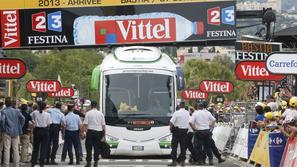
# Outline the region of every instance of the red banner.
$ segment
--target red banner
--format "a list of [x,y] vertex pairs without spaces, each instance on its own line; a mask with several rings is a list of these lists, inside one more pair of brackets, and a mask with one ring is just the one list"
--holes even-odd
[[42,92],[53,93],[57,92],[61,89],[61,85],[59,81],[53,80],[29,80],[26,85],[27,91],[33,93]]
[[5,11],[0,11],[1,24],[2,34],[2,47],[5,48],[19,48],[20,46],[20,30],[19,11],[17,10],[3,10]]
[[231,82],[227,81],[208,80],[203,80],[200,84],[199,89],[204,92],[213,93],[229,93],[233,92],[233,84]]
[[21,78],[25,75],[26,71],[26,66],[24,62],[20,59],[5,58],[1,58],[0,61],[0,79],[17,79]]
[[287,141],[286,147],[282,157],[282,161],[281,162],[280,167],[296,167],[297,165],[297,137],[293,138],[289,138]]
[[285,78],[285,76],[281,75],[274,75],[270,73],[266,70],[266,63],[262,61],[240,61],[242,62],[238,63],[235,69],[235,73],[237,77],[237,79],[241,80],[252,81],[279,81]]
[[61,90],[55,93],[48,93],[48,97],[65,97],[63,98],[67,97],[71,97],[74,96],[74,90],[71,88],[64,87],[62,88],[61,89]]
[[204,92],[203,92],[200,90],[191,90],[187,89],[189,90],[184,90],[182,91],[182,95],[183,99],[206,99],[208,98],[208,94]]

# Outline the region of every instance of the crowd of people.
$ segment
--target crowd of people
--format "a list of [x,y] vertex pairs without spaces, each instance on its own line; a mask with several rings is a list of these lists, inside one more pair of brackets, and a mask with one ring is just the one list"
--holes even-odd
[[[87,163],[84,167],[91,167],[92,158],[94,160],[93,167],[97,167],[99,158],[99,148],[105,140],[105,119],[102,113],[97,110],[97,101],[91,101],[91,109],[85,113],[81,110],[77,110],[73,101],[63,104],[60,102],[56,102],[54,106],[47,105],[46,102],[42,101],[36,103],[24,101],[17,105],[15,105],[10,97],[5,98],[0,100],[0,132],[0,162],[6,167],[8,167],[12,159],[14,167],[18,167],[22,164],[33,167],[38,164],[42,167],[45,165],[57,165],[56,156],[59,145],[59,140],[60,132],[64,142],[61,161],[65,161],[67,153],[68,155],[70,165],[74,164],[73,147],[75,151],[76,164],[80,164],[82,160],[82,150],[81,139],[85,139],[86,153],[87,151],[86,159]],[[32,145],[32,152],[29,153],[29,148],[30,142]],[[94,154],[92,157],[92,150],[94,150]]]

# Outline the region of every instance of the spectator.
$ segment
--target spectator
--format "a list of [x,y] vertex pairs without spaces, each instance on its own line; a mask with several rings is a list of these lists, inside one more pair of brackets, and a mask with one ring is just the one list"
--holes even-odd
[[28,151],[30,140],[30,135],[31,131],[29,125],[32,120],[32,119],[29,113],[27,104],[21,104],[21,107],[20,107],[22,115],[23,115],[25,119],[25,123],[22,130],[23,132],[23,133],[20,138],[21,140],[21,162],[26,163],[28,163],[29,162]]
[[1,123],[4,130],[4,134],[3,136],[4,144],[3,142],[4,148],[4,166],[7,167],[9,166],[10,158],[10,151],[12,145],[14,167],[19,167],[19,147],[18,149],[19,143],[19,137],[23,132],[22,133],[22,128],[25,122],[25,118],[24,117],[18,109],[16,109],[12,108],[12,101],[10,97],[6,97],[8,98],[5,98],[5,103],[6,107],[2,112]]

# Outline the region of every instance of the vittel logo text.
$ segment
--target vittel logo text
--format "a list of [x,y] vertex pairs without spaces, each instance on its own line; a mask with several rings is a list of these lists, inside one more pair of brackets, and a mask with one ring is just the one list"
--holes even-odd
[[120,20],[98,21],[95,22],[95,28],[96,44],[114,43],[141,42],[168,41],[175,41],[175,18],[157,18],[155,19],[138,19]]
[[20,47],[20,39],[19,20],[19,11],[17,10],[4,10],[6,11],[1,11],[1,20],[2,38],[2,47],[5,48],[15,48]]

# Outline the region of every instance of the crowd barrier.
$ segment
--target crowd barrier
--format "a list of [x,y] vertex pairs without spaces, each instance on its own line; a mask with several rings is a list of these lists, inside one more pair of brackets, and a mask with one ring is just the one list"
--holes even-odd
[[[293,167],[297,166],[297,137],[292,139],[288,139],[281,133],[268,132],[264,131],[260,131],[256,128],[246,128],[244,127],[239,129],[231,151],[231,155],[259,164],[263,167]],[[223,127],[219,126],[218,130]],[[224,134],[224,131],[220,132]],[[219,136],[218,134],[214,136]]]
[[233,124],[225,123],[218,123],[216,127],[215,127],[213,131],[213,135],[212,137],[215,142],[218,149],[223,152],[226,147],[227,143],[229,139],[233,128]]

